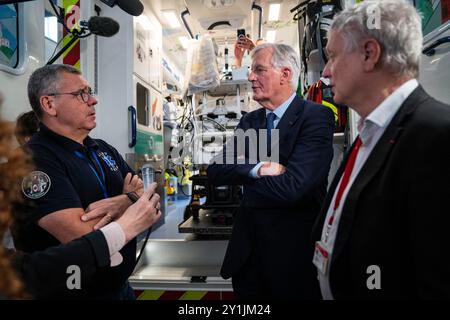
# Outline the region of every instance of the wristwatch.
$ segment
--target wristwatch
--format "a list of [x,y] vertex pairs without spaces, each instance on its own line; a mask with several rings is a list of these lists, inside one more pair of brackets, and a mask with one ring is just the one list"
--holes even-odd
[[130,192],[126,193],[126,194],[130,200],[134,203],[139,199],[139,196],[134,192]]

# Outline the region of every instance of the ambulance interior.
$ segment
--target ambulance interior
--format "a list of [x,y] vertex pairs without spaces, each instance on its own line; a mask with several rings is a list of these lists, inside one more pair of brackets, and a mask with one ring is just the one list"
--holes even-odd
[[[298,93],[311,100],[319,89],[324,102],[327,94],[326,80],[320,76],[327,59],[323,47],[333,14],[341,9],[358,1],[345,0],[143,0],[139,1],[95,0],[71,1],[64,0],[30,0],[26,1],[10,1],[0,4],[0,87],[2,92],[16,92],[16,97],[6,99],[2,111],[3,117],[12,120],[29,107],[26,98],[26,81],[33,70],[49,62],[67,45],[66,49],[55,61],[59,63],[72,63],[80,68],[98,95],[97,126],[90,135],[106,140],[117,148],[131,166],[138,172],[145,163],[152,166],[162,200],[163,217],[150,233],[142,233],[137,255],[142,255],[130,282],[134,289],[152,292],[159,290],[182,290],[231,292],[231,281],[222,279],[219,272],[233,224],[233,215],[239,203],[241,190],[239,186],[214,186],[209,184],[205,175],[206,166],[213,155],[220,150],[223,141],[232,134],[243,114],[260,107],[252,100],[251,87],[247,77],[251,61],[249,53],[245,54],[240,68],[236,67],[234,48],[238,30],[245,29],[244,33],[255,42],[259,38],[272,42],[289,44],[299,52],[302,62]],[[424,45],[420,81],[430,94],[450,104],[450,44],[449,3],[444,1],[411,1],[424,12]],[[334,156],[329,181],[342,159],[343,154],[356,136],[357,115],[346,107],[332,105],[337,125],[334,141]],[[68,46],[75,35],[63,29],[81,21],[93,29],[91,18],[96,16],[112,18],[121,28],[113,35],[85,34]],[[6,48],[12,45],[7,39],[15,39],[17,51],[12,55]],[[65,8],[65,28],[57,19]],[[142,14],[133,15],[139,6],[143,5]]]

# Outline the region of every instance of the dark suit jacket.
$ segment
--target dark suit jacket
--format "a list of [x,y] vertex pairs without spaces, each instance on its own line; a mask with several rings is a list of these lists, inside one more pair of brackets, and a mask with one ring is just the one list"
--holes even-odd
[[81,289],[86,286],[100,269],[109,267],[110,263],[109,249],[105,238],[102,231],[98,230],[89,233],[66,244],[48,248],[42,251],[36,251],[32,253],[24,253],[18,252],[13,255],[13,264],[23,279],[27,290],[34,298],[41,299],[46,299],[50,297],[54,297],[54,292],[60,292],[67,288],[66,282],[70,276],[76,274],[72,271],[67,273],[68,267],[72,265],[80,266],[80,279]]
[[[448,200],[450,193],[450,107],[431,98],[420,86],[405,101],[374,148],[350,189],[344,204],[330,267],[330,286],[335,299],[395,299],[450,298],[450,269],[449,258],[450,212]],[[316,241],[320,239],[326,213],[344,168],[345,158],[330,187],[324,206],[314,229],[313,237]],[[368,289],[366,283],[373,272],[367,272],[367,268],[373,264],[380,268],[381,290]]]
[[[286,173],[275,177],[251,178],[248,175],[254,164],[235,165],[223,164],[213,164],[208,167],[208,178],[215,184],[229,184],[234,183],[243,184],[244,188],[242,201],[234,222],[233,230],[221,271],[223,277],[228,278],[236,274],[252,253],[261,266],[257,271],[267,276],[265,281],[284,283],[284,294],[291,294],[293,298],[312,298],[317,288],[317,279],[311,264],[313,249],[310,243],[311,230],[320,208],[326,192],[327,179],[333,154],[334,117],[329,108],[295,97],[278,124],[280,145],[279,150],[280,163],[286,167]],[[266,129],[266,110],[262,108],[245,115],[237,126],[243,130],[252,129]],[[251,142],[258,145],[258,141]]]

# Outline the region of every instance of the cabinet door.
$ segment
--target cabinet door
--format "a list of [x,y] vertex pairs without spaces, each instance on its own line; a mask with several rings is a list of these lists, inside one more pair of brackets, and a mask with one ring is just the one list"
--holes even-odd
[[149,71],[148,73],[150,63],[149,50],[149,34],[148,25],[144,26],[139,20],[135,18],[134,21],[134,54],[134,72],[142,79],[149,84]]
[[162,67],[161,68],[162,63],[161,61],[162,33],[161,29],[159,25],[155,24],[153,28],[150,31],[150,38],[151,40],[149,44],[149,83],[156,88],[161,89]]

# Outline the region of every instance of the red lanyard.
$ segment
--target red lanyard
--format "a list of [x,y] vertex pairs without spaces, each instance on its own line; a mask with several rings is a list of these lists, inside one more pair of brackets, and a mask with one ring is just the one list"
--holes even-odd
[[358,135],[353,148],[350,154],[346,164],[343,176],[336,195],[334,204],[333,208],[333,212],[328,221],[326,229],[325,237],[325,241],[329,240],[328,239],[329,232],[333,223],[336,211],[339,206],[343,194],[348,184],[355,162],[358,152],[362,143],[362,142]]

